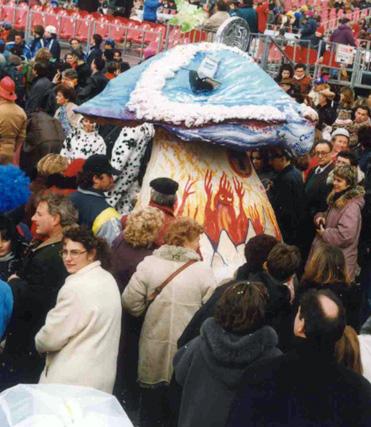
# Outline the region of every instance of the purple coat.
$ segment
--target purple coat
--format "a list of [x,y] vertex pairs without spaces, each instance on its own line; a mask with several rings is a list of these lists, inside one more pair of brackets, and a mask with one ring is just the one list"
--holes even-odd
[[334,194],[332,191],[328,198],[328,203],[329,207],[326,213],[318,213],[315,217],[316,220],[319,216],[324,216],[326,220],[325,230],[322,235],[317,234],[312,245],[310,256],[319,245],[323,242],[337,247],[341,249],[345,258],[348,274],[351,281],[354,280],[356,271],[358,250],[358,242],[362,224],[361,211],[364,205],[364,189],[358,186],[350,189],[346,192],[334,202]]
[[349,26],[345,24],[341,24],[333,33],[330,38],[330,41],[336,43],[347,45],[356,46],[352,30]]

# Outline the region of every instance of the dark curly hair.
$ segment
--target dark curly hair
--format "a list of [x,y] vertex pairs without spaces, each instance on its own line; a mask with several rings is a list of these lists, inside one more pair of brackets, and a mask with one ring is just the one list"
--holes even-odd
[[237,281],[229,287],[228,287],[219,300],[216,306],[214,316],[215,320],[222,328],[228,332],[240,334],[246,334],[251,333],[261,328],[265,323],[266,310],[268,299],[268,294],[266,288],[263,284],[258,282]]
[[279,241],[274,237],[270,235],[264,234],[259,234],[250,239],[246,244],[244,252],[247,266],[250,272],[255,273],[261,271],[264,263],[267,259],[270,252],[273,248]]
[[105,240],[101,238],[95,236],[91,230],[84,226],[71,226],[66,229],[63,234],[63,245],[67,239],[79,243],[89,252],[96,251],[95,260],[100,260],[102,267],[106,270],[110,270],[111,264],[111,259],[109,246]]

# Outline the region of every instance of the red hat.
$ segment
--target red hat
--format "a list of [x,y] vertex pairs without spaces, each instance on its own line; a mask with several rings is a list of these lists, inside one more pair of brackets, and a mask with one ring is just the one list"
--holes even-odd
[[15,84],[13,80],[9,77],[7,76],[0,80],[0,97],[1,97],[9,101],[14,101],[18,98],[15,92]]

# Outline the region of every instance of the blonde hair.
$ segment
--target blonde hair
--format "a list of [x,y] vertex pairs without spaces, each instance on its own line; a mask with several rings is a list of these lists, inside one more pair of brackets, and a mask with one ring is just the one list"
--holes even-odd
[[338,340],[335,346],[335,352],[336,360],[341,364],[347,368],[361,375],[363,374],[363,368],[361,360],[360,351],[360,347],[358,338],[357,334],[354,329],[350,326],[346,326],[343,333],[342,337]]
[[164,237],[165,244],[177,246],[184,246],[185,243],[195,240],[197,237],[203,233],[203,227],[195,221],[189,218],[183,217],[185,218],[178,218],[170,224]]
[[130,245],[134,247],[142,247],[146,248],[151,247],[158,236],[160,230],[164,222],[164,214],[159,209],[152,207],[148,207],[135,211],[128,215],[126,225],[123,234],[124,240]]
[[302,280],[304,281],[313,282],[320,285],[335,284],[339,283],[342,284],[349,284],[345,259],[344,255],[340,248],[324,243],[319,245],[310,258],[307,263]]
[[64,172],[68,166],[68,158],[64,157],[59,154],[49,153],[38,161],[37,166],[37,171],[39,175],[48,176],[54,174],[60,174]]

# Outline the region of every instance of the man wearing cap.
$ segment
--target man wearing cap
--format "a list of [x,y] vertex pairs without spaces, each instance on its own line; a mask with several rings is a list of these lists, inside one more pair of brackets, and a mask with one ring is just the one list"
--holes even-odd
[[78,190],[69,197],[79,213],[79,224],[84,225],[92,229],[95,235],[103,238],[111,245],[113,241],[120,233],[122,229],[120,219],[121,215],[107,203],[104,192],[109,190],[114,186],[113,175],[118,175],[122,172],[113,168],[105,155],[96,154],[88,158],[78,176]]
[[45,43],[45,47],[47,47],[51,53],[53,58],[57,61],[59,61],[60,60],[61,48],[59,43],[57,39],[57,31],[55,27],[51,25],[48,25],[45,29],[44,35]]
[[175,209],[177,201],[176,193],[178,189],[179,185],[176,181],[166,177],[161,177],[155,179],[150,182],[151,192],[149,206],[157,208],[164,213],[164,223],[155,242],[156,246],[160,246],[164,243],[163,238],[169,225],[175,220]]
[[9,77],[7,76],[0,80],[0,163],[5,164],[11,162],[16,148],[25,141],[26,132],[27,116],[23,109],[14,102],[17,98],[15,91],[15,82]]

